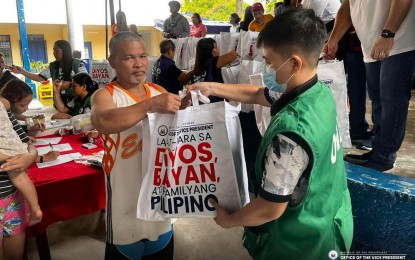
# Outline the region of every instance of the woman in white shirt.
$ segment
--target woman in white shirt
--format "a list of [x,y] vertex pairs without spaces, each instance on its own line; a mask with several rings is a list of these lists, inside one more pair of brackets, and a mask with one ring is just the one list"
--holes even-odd
[[235,33],[239,32],[239,26],[240,18],[237,13],[232,13],[230,16],[230,17],[229,21],[232,26],[230,28],[230,33]]
[[320,17],[326,26],[327,32],[331,31],[334,25],[334,21],[336,17],[341,4],[340,0],[303,0],[303,8],[312,9],[315,13],[317,17]]

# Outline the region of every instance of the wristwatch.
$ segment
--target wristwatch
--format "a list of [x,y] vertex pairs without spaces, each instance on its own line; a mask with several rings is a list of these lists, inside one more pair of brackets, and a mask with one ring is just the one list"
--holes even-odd
[[394,33],[389,30],[382,30],[381,34],[380,35],[381,37],[386,38],[394,38],[395,34],[396,33]]

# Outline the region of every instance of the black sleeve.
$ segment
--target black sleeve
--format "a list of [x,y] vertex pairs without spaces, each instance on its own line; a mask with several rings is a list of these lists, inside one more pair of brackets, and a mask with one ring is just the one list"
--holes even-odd
[[38,77],[39,75],[42,79],[47,80],[49,78],[47,78],[41,74],[38,74]]
[[28,136],[25,131],[24,131],[22,127],[15,118],[11,110],[9,110],[7,111],[9,119],[13,126],[14,131],[17,133],[22,142],[27,142],[30,140]]
[[273,100],[270,96],[269,90],[270,89],[266,88],[264,90],[265,99],[266,98],[268,102],[272,105],[274,101]]
[[167,74],[168,78],[174,80],[172,79],[177,80],[179,79],[177,78],[181,75],[182,71],[178,68],[177,69],[176,65],[172,65],[172,67],[171,65],[167,71]]

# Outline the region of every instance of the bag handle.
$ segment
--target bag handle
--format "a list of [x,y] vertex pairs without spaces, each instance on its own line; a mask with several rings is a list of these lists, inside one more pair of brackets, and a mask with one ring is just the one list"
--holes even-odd
[[199,102],[198,93],[195,91],[190,91],[192,103],[192,106],[198,107],[199,106]]
[[[200,91],[201,90],[192,90],[194,91],[190,91],[191,96],[192,106],[196,106],[195,107],[199,106],[199,101],[203,103],[204,104],[210,103],[210,99],[202,94]],[[180,98],[184,98],[187,94],[187,90],[185,87],[184,89],[179,91],[178,96],[179,94]]]
[[339,62],[339,60],[337,59],[329,60],[325,60],[321,58],[320,60],[319,58],[319,62],[320,64],[333,63]]

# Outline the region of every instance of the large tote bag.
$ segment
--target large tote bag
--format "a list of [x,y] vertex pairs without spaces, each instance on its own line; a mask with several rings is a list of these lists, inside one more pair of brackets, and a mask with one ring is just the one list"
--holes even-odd
[[241,63],[239,77],[239,83],[242,84],[249,84],[251,83],[250,78],[249,76],[255,74],[261,73],[266,70],[265,69],[266,67],[265,62],[259,61],[246,60],[242,60]]
[[257,40],[258,38],[259,32],[254,32],[250,31],[242,35],[241,33],[240,45],[238,44],[237,52],[240,53],[241,58],[244,60],[249,60],[264,61],[261,51],[261,50],[256,47]]
[[239,107],[234,107],[225,102],[220,102],[189,107],[172,115],[168,114],[150,113],[143,123],[143,171],[144,175],[137,207],[137,218],[147,220],[158,221],[170,218],[189,217],[214,217],[216,213],[213,207],[208,203],[208,199],[214,199],[230,212],[236,211],[249,202],[247,179],[240,124],[238,119]]
[[237,51],[237,48],[239,44],[240,38],[240,34],[238,33],[232,33],[232,34],[228,32],[221,32],[220,34],[221,38],[220,36],[221,43],[220,44],[221,48],[219,50],[219,55],[221,55],[221,56],[230,52],[231,51]]
[[239,75],[241,66],[240,63],[235,63],[234,65],[222,67],[221,70],[222,77],[225,84],[238,84],[239,82]]
[[348,148],[352,147],[350,136],[349,123],[348,113],[347,106],[347,84],[343,62],[344,61],[331,60],[333,61],[320,61],[317,69],[318,79],[327,85],[331,90],[335,98],[336,104],[337,116],[339,131],[342,139],[343,147]]
[[196,54],[196,48],[197,44],[200,39],[201,38],[190,37],[192,38],[185,38],[189,40],[187,40],[186,46],[183,50],[183,55],[181,61],[181,69],[184,70],[192,70],[194,67],[195,58]]
[[185,51],[186,51],[187,46],[187,42],[189,38],[180,38],[176,39],[171,39],[175,45],[176,49],[175,51],[175,55],[173,59],[174,60],[177,67],[181,69],[183,56]]

